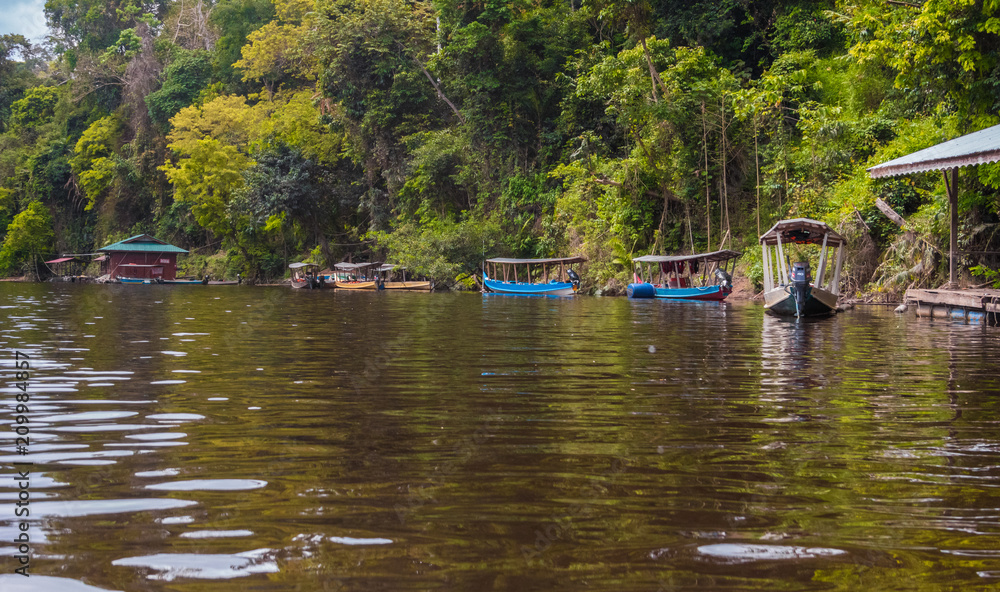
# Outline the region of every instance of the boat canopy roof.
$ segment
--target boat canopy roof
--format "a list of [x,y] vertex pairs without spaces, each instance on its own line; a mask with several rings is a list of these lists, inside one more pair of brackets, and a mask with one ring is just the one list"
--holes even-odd
[[334,265],[335,269],[346,270],[355,270],[368,268],[377,266],[381,266],[381,263],[356,263],[342,262]]
[[648,263],[680,262],[691,261],[718,262],[727,261],[739,257],[742,253],[731,250],[719,250],[712,252],[688,255],[663,256],[659,255],[647,255],[631,259],[633,262]]
[[760,244],[769,246],[777,244],[779,235],[783,244],[793,243],[798,244],[814,244],[823,245],[824,235],[827,235],[827,245],[834,247],[846,246],[846,239],[823,222],[805,218],[783,220],[778,222],[760,238]]
[[321,267],[317,264],[311,263],[300,262],[298,263],[293,263],[288,266],[291,269],[300,269],[306,267],[312,267],[317,268]]
[[528,259],[506,258],[497,258],[489,259],[486,261],[490,263],[511,264],[566,264],[581,263],[587,261],[585,257],[578,256],[573,257],[542,259]]

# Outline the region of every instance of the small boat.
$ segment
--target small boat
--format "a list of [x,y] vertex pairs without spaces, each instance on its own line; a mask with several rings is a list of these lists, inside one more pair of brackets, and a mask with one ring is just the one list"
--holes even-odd
[[[574,295],[579,288],[580,278],[576,272],[566,266],[587,261],[582,257],[569,257],[567,258],[533,259],[495,258],[485,261],[483,279],[484,291],[503,294],[567,296]],[[533,281],[532,266],[534,266],[537,278]]]
[[[648,255],[632,259],[638,265],[634,276],[635,282],[628,285],[626,291],[629,298],[643,299],[654,298],[706,301],[723,301],[732,291],[732,273],[735,269],[735,260],[742,254],[732,250],[721,250],[712,252],[689,255],[668,256]],[[729,261],[733,261],[732,270],[729,269]],[[701,272],[700,281],[695,275]],[[658,279],[658,283],[653,283],[654,279]]]
[[[406,279],[406,268],[404,267],[392,264],[384,264],[378,269],[382,277],[382,282],[384,289],[389,290],[431,291],[434,284],[430,281]],[[399,280],[390,280],[393,271],[399,271],[401,276]]]
[[316,273],[320,266],[312,263],[293,263],[288,266],[292,271],[292,276],[290,280],[291,287],[297,289],[307,288],[310,289],[320,289],[325,287],[325,280]]
[[151,284],[156,282],[150,279],[139,278],[123,277],[120,276],[116,278],[117,283],[128,284]]
[[206,283],[206,280],[190,279],[179,279],[167,280],[165,279],[157,283],[169,284],[184,285],[201,285]]
[[[840,277],[846,253],[846,239],[823,222],[804,218],[779,221],[760,238],[764,276],[764,305],[766,311],[776,315],[797,317],[827,315],[837,311]],[[811,267],[804,250],[795,258],[804,260],[791,263],[785,248],[790,245],[815,245],[820,247],[814,281]]]
[[379,275],[380,263],[354,263],[342,262],[335,265],[334,283],[337,289],[358,290],[383,290],[383,283]]

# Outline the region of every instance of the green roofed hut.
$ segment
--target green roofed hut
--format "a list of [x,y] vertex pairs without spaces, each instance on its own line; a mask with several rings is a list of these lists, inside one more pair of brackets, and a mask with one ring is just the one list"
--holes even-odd
[[113,278],[152,280],[176,280],[176,258],[179,253],[188,253],[188,251],[155,238],[147,234],[140,234],[98,249],[108,255],[107,261],[104,261],[106,272]]

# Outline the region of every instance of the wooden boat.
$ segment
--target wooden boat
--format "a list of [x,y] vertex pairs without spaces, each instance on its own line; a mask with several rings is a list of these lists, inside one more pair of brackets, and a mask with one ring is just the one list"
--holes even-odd
[[[735,260],[742,254],[732,250],[720,250],[712,252],[689,255],[668,256],[648,255],[634,258],[633,262],[638,265],[634,276],[635,282],[628,285],[626,291],[629,298],[643,299],[648,298],[659,298],[704,301],[723,301],[732,291],[732,273],[735,269]],[[695,276],[701,271],[700,279]],[[732,260],[732,270],[728,269]]]
[[179,279],[167,280],[165,279],[157,283],[169,284],[184,285],[203,285],[207,283],[206,280],[188,279]]
[[[496,258],[485,261],[483,279],[484,291],[503,294],[567,296],[575,294],[579,288],[580,278],[568,265],[585,262],[584,257],[568,257],[568,258],[534,259]],[[536,280],[532,279],[532,265],[535,270]]]
[[[764,276],[764,310],[776,315],[801,317],[806,316],[827,315],[836,312],[840,277],[846,253],[846,240],[823,222],[804,218],[779,221],[760,238]],[[819,245],[817,270],[814,281],[808,259],[791,263],[785,246],[793,245]]]
[[[383,264],[379,269],[382,279],[383,289],[390,290],[430,291],[434,285],[431,281],[415,280],[406,280],[406,268],[404,267],[392,264]],[[390,280],[394,271],[399,271],[401,276],[399,280]]]
[[379,290],[383,289],[382,281],[379,275],[379,269],[382,263],[354,263],[342,262],[335,265],[334,283],[337,289],[358,290]]
[[291,263],[288,268],[292,270],[292,276],[289,280],[292,288],[297,289],[307,288],[310,289],[320,289],[325,287],[325,280],[316,273],[320,266],[312,263]]

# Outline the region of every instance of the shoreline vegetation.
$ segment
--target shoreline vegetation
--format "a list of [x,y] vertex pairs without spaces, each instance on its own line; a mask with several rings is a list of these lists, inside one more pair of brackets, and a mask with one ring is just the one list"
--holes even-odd
[[[931,173],[872,180],[866,168],[1000,122],[1000,5],[942,0],[918,4],[833,0],[674,1],[563,0],[466,2],[455,0],[46,0],[49,40],[38,45],[17,34],[0,35],[0,276],[30,276],[55,254],[86,253],[135,234],[149,234],[192,252],[179,260],[178,276],[244,279],[250,285],[281,282],[291,262],[391,261],[451,289],[474,289],[477,270],[484,259],[584,256],[582,293],[624,294],[634,256],[733,249],[742,252],[734,277],[751,297],[763,288],[759,235],[779,219],[806,217],[824,221],[846,237],[850,249],[842,278],[845,300],[898,303],[908,287],[938,287],[948,279],[948,201],[943,175]],[[1000,164],[962,168],[960,175],[959,285],[1000,284]]]

